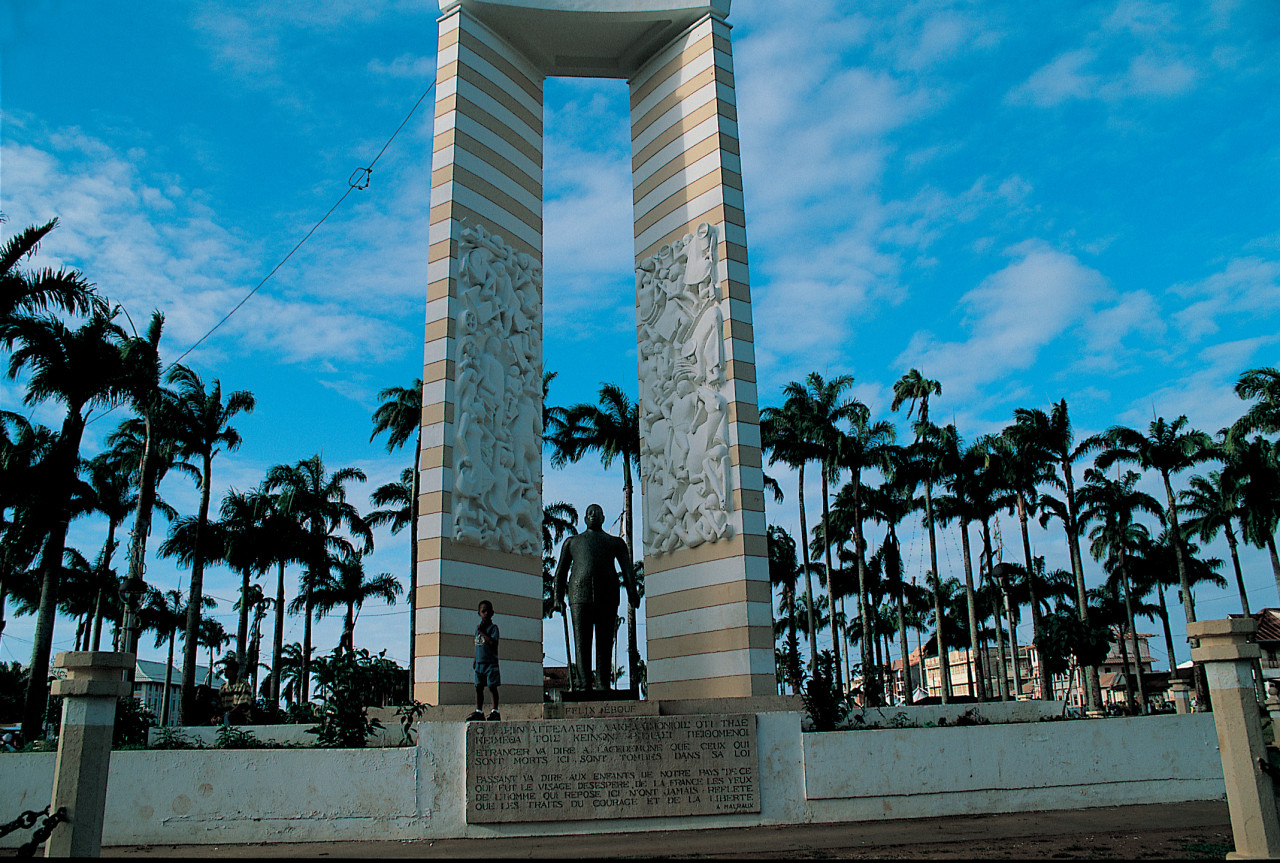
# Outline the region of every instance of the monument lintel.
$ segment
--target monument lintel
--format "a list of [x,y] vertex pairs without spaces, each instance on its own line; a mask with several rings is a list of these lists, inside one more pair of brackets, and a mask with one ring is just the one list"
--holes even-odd
[[460,7],[512,43],[548,77],[581,77],[630,78],[646,60],[682,32],[707,15],[723,20],[729,13],[730,0],[541,0],[441,0],[441,15],[449,15]]

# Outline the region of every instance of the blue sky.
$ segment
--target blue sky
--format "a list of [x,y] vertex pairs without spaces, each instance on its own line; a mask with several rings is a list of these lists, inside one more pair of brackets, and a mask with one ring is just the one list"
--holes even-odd
[[[971,438],[1007,425],[1014,409],[1067,399],[1079,435],[1186,413],[1194,426],[1214,432],[1243,410],[1229,388],[1243,368],[1276,364],[1280,262],[1280,9],[1266,1],[1157,3],[1132,0],[1033,6],[1010,2],[737,2],[732,14],[761,405],[779,404],[782,387],[812,371],[856,376],[853,394],[886,417],[893,381],[913,365],[945,386],[932,411]],[[5,233],[58,215],[62,225],[40,250],[39,263],[77,266],[141,326],[154,308],[166,313],[165,354],[175,359],[255,285],[345,191],[348,177],[373,157],[432,81],[437,8],[431,2],[43,3],[9,4],[0,15],[0,201]],[[328,466],[361,466],[370,480],[352,493],[359,505],[410,461],[367,442],[380,388],[409,383],[421,370],[430,151],[430,97],[378,162],[369,188],[355,193],[250,302],[187,359],[204,377],[256,393],[259,409],[238,423],[246,445],[215,460],[215,493],[255,486],[267,468],[322,452]],[[556,79],[546,85],[546,368],[559,373],[550,395],[558,403],[591,400],[603,380],[636,390],[626,83]],[[545,498],[620,510],[620,479],[588,464],[546,473]],[[358,642],[405,660],[407,610],[367,606],[356,629]],[[1280,603],[1264,555],[1244,558],[1254,607]],[[380,534],[371,568],[404,576],[407,538]],[[0,659],[29,659],[31,618],[13,619],[0,642]],[[230,629],[235,576],[215,567],[207,582]],[[789,495],[768,517],[795,532],[794,477],[774,471]],[[186,513],[197,504],[193,485],[173,475],[161,493]],[[1051,567],[1067,565],[1060,530],[1032,537]],[[1233,593],[1204,593],[1201,617],[1239,611]],[[101,543],[101,526],[88,520],[73,527],[72,542],[91,552]],[[940,566],[959,574],[958,533],[949,531]],[[88,454],[115,425],[120,412],[89,426]],[[184,574],[157,560],[148,576],[168,588]],[[0,406],[19,408],[20,384],[0,382]],[[906,529],[907,561],[921,559],[922,531]],[[321,650],[337,641],[337,618],[317,629]],[[548,636],[548,662],[564,659],[559,635]],[[54,650],[69,648],[72,626],[59,625]],[[300,639],[302,621],[291,618],[285,639]],[[54,424],[56,411],[38,407],[33,417]],[[809,493],[811,524],[818,513],[816,482]]]

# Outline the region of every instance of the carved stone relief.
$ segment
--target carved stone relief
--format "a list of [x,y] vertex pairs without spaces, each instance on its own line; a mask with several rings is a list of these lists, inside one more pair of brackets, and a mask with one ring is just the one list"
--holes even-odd
[[453,539],[506,552],[537,555],[541,548],[541,496],[540,492],[542,415],[541,362],[541,266],[529,254],[518,252],[479,225],[463,228],[459,243],[458,313],[456,334],[455,417],[453,452]]
[[643,544],[646,554],[665,553],[727,538],[731,531],[730,523],[728,402],[723,335],[724,318],[718,281],[718,231],[704,222],[692,233],[641,262],[636,270],[639,329],[641,459],[644,518]]

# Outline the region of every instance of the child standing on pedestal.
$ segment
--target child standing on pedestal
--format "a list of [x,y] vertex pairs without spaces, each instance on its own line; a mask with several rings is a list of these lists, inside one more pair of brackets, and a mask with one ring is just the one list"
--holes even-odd
[[500,675],[498,661],[499,629],[492,621],[494,613],[493,604],[488,600],[482,600],[477,607],[480,621],[475,630],[475,657],[473,661],[476,693],[476,709],[467,720],[483,720],[484,689],[487,685],[492,698],[492,707],[487,720],[498,722],[501,718],[499,712],[499,695]]

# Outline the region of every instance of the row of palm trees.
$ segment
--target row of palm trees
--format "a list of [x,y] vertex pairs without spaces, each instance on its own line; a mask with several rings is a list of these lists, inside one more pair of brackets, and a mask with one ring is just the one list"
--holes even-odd
[[[115,625],[114,647],[136,654],[140,633],[148,628],[169,645],[171,666],[176,636],[183,640],[181,695],[183,714],[192,716],[198,647],[226,644],[206,612],[205,569],[210,564],[225,564],[241,575],[235,651],[243,669],[250,658],[250,616],[258,627],[267,607],[275,609],[271,695],[279,698],[284,612],[305,614],[300,697],[307,700],[313,617],[343,609],[342,648],[353,650],[355,620],[363,601],[376,597],[393,604],[402,587],[391,575],[366,576],[362,559],[373,549],[372,528],[385,523],[395,532],[408,523],[413,479],[409,474],[373,493],[375,510],[363,515],[347,499],[347,484],[367,479],[356,467],[329,471],[319,456],[272,468],[255,491],[229,491],[211,518],[213,469],[217,455],[238,449],[243,441],[233,422],[256,407],[251,392],[224,391],[219,380],[208,384],[188,365],[163,365],[159,348],[165,319],[157,311],[143,333],[127,333],[119,323],[122,310],[97,293],[78,271],[31,268],[38,244],[56,225],[56,220],[21,232],[0,247],[0,344],[8,354],[7,374],[25,385],[24,405],[60,405],[63,417],[59,430],[46,428],[13,411],[0,412],[0,635],[10,593],[19,612],[34,611],[36,620],[30,669],[48,668],[58,610],[78,621],[77,647],[100,649],[104,620]],[[186,594],[149,586],[144,579],[152,520],[156,511],[172,522],[158,554],[174,558],[191,572]],[[93,561],[66,544],[70,521],[94,513],[107,522],[103,544]],[[193,478],[200,493],[196,514],[180,517],[157,493],[170,471]],[[46,674],[30,673],[21,722],[29,740],[39,733],[48,693]],[[120,408],[130,412],[106,438],[106,450],[87,460],[80,455],[85,428]],[[113,563],[121,528],[132,517],[124,578],[118,578]],[[285,605],[284,567],[296,563],[304,567],[298,594]],[[374,436],[389,430],[395,447],[404,444],[384,405],[375,416]],[[266,597],[251,580],[276,568],[275,597]]]
[[[1053,693],[1051,673],[1064,655],[1085,669],[1089,705],[1101,706],[1098,629],[1110,626],[1137,642],[1135,618],[1145,616],[1163,620],[1171,667],[1176,662],[1163,589],[1176,586],[1187,622],[1195,621],[1195,587],[1207,583],[1220,584],[1219,561],[1198,558],[1194,538],[1206,543],[1225,534],[1244,613],[1250,610],[1237,551],[1241,540],[1269,550],[1279,590],[1280,568],[1273,539],[1280,512],[1280,455],[1269,436],[1280,430],[1280,371],[1249,369],[1236,386],[1237,394],[1253,403],[1240,420],[1214,437],[1190,427],[1187,418],[1155,418],[1144,432],[1118,425],[1077,443],[1065,399],[1045,410],[1020,408],[1003,431],[967,443],[953,425],[939,426],[929,420],[930,400],[941,395],[942,385],[912,369],[895,384],[891,411],[906,406],[908,421],[914,416],[911,443],[898,444],[894,427],[847,394],[854,380],[848,375],[827,380],[815,373],[784,388],[785,404],[761,410],[762,441],[771,465],[784,464],[797,472],[802,543],[797,544],[779,528],[770,527],[770,571],[781,594],[779,672],[797,690],[803,670],[798,655],[800,633],[807,637],[810,669],[817,666],[817,633],[830,627],[836,678],[859,665],[866,696],[872,704],[884,698],[883,672],[890,652],[880,641],[896,632],[906,680],[910,681],[907,630],[929,627],[931,653],[959,647],[970,656],[971,693],[988,698],[984,646],[994,638],[1003,670],[1006,642],[1016,658],[1018,611],[1027,606],[1041,654],[1039,692]],[[1028,525],[1034,517],[1045,527],[1056,521],[1063,529],[1069,569],[1045,573],[1043,559],[1032,556]],[[897,527],[916,512],[928,536],[928,569],[907,578]],[[964,581],[943,578],[938,566],[938,530],[959,527]],[[822,520],[810,531],[804,503],[804,472],[811,466],[821,472]],[[998,515],[1017,515],[1022,554],[1004,561]],[[1108,578],[1093,592],[1086,587],[1082,541]],[[1143,474],[1120,466],[1131,465],[1160,478],[1163,502],[1136,488]],[[1175,492],[1174,483],[1193,467],[1218,465]],[[869,521],[884,527],[883,542],[874,550],[864,532]],[[943,661],[941,696],[952,697],[949,663]],[[994,674],[999,696],[1009,698],[1005,673]],[[977,529],[980,546],[975,564],[970,529]],[[826,596],[814,598],[813,577],[826,588]],[[1077,482],[1077,471],[1090,454],[1095,458]],[[1140,522],[1143,514],[1156,520],[1155,530]],[[914,587],[916,575],[923,576],[924,590]],[[856,607],[846,616],[845,599]],[[1141,604],[1150,595],[1158,605]]]

